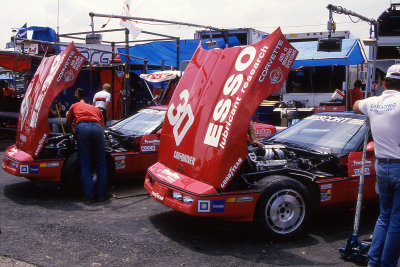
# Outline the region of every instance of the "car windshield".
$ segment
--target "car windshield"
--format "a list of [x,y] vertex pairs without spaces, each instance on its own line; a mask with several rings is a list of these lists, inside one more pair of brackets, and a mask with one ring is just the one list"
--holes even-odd
[[319,115],[315,114],[306,118],[281,132],[280,132],[268,139],[269,142],[282,143],[307,150],[317,151],[323,153],[329,153],[338,154],[347,153],[357,150],[362,142],[365,131],[364,121],[361,117],[357,118],[344,117],[331,115]]
[[147,134],[154,133],[155,130],[159,129],[163,122],[166,111],[162,110],[153,109],[147,108],[148,109],[143,109],[139,111],[133,115],[127,118],[122,120],[111,126],[107,129],[126,135],[132,135],[139,136]]

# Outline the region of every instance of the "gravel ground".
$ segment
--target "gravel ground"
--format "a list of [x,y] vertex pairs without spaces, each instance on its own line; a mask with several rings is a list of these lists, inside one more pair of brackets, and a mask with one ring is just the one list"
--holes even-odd
[[[117,196],[105,202],[86,205],[79,198],[62,195],[55,186],[42,185],[38,186],[22,178],[12,176],[0,170],[0,266],[194,266],[357,266],[352,263],[343,261],[339,256],[338,248],[343,246],[352,233],[354,212],[343,209],[316,213],[308,226],[306,234],[290,241],[276,242],[262,238],[252,223],[229,222],[212,219],[190,217],[172,210],[154,201],[143,191],[142,180],[121,183],[114,191]],[[372,231],[377,214],[377,207],[369,207],[362,211],[362,219],[360,225],[360,239],[368,238]],[[0,160],[4,158],[4,149],[13,141],[3,137],[0,141]]]

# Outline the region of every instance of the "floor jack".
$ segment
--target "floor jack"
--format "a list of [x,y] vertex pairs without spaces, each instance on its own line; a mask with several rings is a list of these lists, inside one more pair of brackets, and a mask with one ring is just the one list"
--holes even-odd
[[370,130],[369,121],[367,117],[366,121],[366,125],[363,150],[361,171],[360,174],[358,193],[357,203],[355,217],[353,234],[347,241],[345,247],[339,248],[340,255],[343,259],[351,261],[358,263],[365,263],[369,260],[367,254],[369,250],[370,246],[370,242],[363,242],[359,239],[358,234],[359,225],[362,199],[364,180],[365,163],[367,142],[368,142],[369,128]]

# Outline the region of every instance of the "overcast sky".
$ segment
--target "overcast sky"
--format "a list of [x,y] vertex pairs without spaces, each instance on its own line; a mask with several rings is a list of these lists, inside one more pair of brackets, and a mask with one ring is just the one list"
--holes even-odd
[[[341,0],[292,0],[288,1],[278,0],[201,0],[131,0],[131,15],[136,17],[151,18],[185,22],[223,28],[252,28],[270,33],[279,25],[284,33],[325,31],[329,13],[325,6],[329,4],[341,6],[369,18],[377,18],[384,10],[390,6],[390,0],[353,0],[349,1]],[[58,25],[60,34],[87,31],[91,30],[89,12],[121,15],[123,0],[11,0],[2,4],[2,17],[0,27],[0,50],[4,49],[12,34],[11,28],[20,27],[26,22],[30,26],[49,26],[56,30]],[[337,24],[337,31],[350,30],[353,36],[361,39],[369,37],[369,24],[365,22],[352,23],[348,16],[340,14],[334,14],[334,19]],[[179,26],[151,25],[148,23],[139,25],[144,30],[176,36],[186,39],[193,38],[193,34],[198,28]],[[102,39],[110,41],[124,41],[123,33],[117,34],[105,34]],[[104,29],[111,29],[120,28],[118,19],[111,19]],[[107,18],[94,18],[95,30],[99,30],[101,26],[107,22]],[[147,39],[151,37],[142,34],[139,38]],[[72,39],[64,39],[61,41],[68,41]]]

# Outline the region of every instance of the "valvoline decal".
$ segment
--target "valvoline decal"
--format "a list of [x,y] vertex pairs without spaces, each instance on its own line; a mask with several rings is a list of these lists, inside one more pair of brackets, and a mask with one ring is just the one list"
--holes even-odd
[[199,46],[178,85],[170,101],[160,140],[159,161],[174,171],[179,172],[187,176],[221,189],[226,188],[239,169],[247,155],[246,135],[250,120],[261,101],[281,88],[298,53],[284,37],[279,28],[273,33],[258,43],[248,46],[223,49],[214,49],[207,51]]

